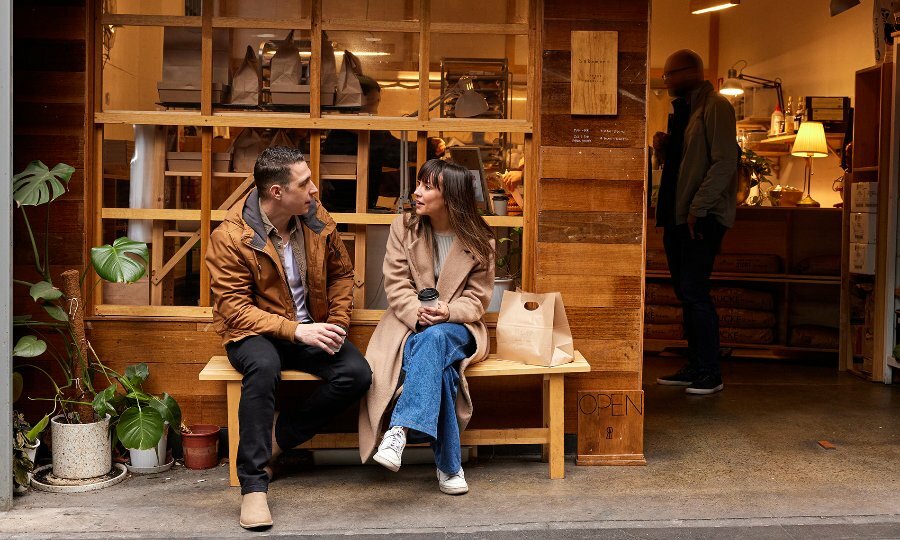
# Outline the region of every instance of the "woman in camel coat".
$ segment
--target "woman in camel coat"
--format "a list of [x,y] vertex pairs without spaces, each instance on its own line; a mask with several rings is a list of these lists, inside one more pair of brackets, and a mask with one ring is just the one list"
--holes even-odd
[[[494,278],[494,242],[491,230],[477,211],[472,174],[460,165],[430,159],[420,170],[415,194],[415,213],[398,217],[392,224],[384,264],[384,285],[389,306],[371,338],[366,355],[373,372],[371,389],[360,407],[359,428],[361,458],[365,462],[371,457],[392,471],[399,470],[402,452],[408,438],[412,442],[430,442],[435,452],[440,490],[449,494],[462,494],[468,491],[461,466],[459,434],[466,426],[472,414],[472,405],[464,373],[466,366],[484,359],[489,353],[489,339],[483,316],[491,297]],[[436,287],[439,300],[436,307],[421,307],[418,292]],[[379,438],[386,428],[386,432],[375,454]]]

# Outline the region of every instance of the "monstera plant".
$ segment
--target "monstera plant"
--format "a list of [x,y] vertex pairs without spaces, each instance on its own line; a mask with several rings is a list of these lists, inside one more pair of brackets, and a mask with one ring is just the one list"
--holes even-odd
[[[80,270],[72,269],[61,272],[58,287],[50,273],[49,227],[52,203],[65,193],[75,168],[61,163],[51,169],[39,161],[34,161],[12,179],[12,192],[30,243],[37,280],[33,282],[15,278],[14,283],[25,289],[39,307],[31,313],[43,313],[48,316],[39,318],[31,314],[14,316],[14,326],[19,337],[13,351],[13,357],[32,358],[48,355],[58,364],[61,376],[34,363],[18,363],[16,369],[32,369],[44,374],[52,383],[55,392],[49,397],[28,397],[52,402],[52,410],[35,426],[46,426],[53,415],[53,424],[84,424],[102,421],[114,427],[113,434],[135,448],[149,448],[155,444],[154,435],[162,431],[164,420],[173,422],[181,417],[177,403],[169,396],[156,397],[144,392],[140,387],[149,374],[145,363],[129,367],[123,376],[103,364],[86,338],[84,330],[82,291],[92,268],[98,278],[88,283],[88,292],[102,281],[134,283],[145,274],[149,255],[147,244],[122,237],[109,244],[92,248],[90,255],[91,265]],[[38,245],[29,217],[36,207],[44,207],[46,215],[42,246]],[[98,392],[95,381],[105,380],[110,384]]]

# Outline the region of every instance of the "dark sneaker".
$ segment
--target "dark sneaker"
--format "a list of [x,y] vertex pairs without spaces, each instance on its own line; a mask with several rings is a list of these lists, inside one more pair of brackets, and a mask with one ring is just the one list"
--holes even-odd
[[696,378],[696,374],[693,370],[686,366],[674,374],[667,376],[661,377],[657,379],[657,384],[669,386],[690,386]]
[[689,394],[702,395],[706,395],[723,391],[724,385],[720,375],[704,375],[699,377],[696,381],[685,389],[685,392]]

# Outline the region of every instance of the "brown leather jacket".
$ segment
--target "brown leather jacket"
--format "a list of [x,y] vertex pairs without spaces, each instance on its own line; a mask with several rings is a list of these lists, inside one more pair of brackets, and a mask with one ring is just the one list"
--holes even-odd
[[[226,344],[253,335],[267,335],[293,342],[297,323],[292,297],[278,253],[266,234],[259,208],[258,193],[255,189],[232,207],[223,222],[212,232],[206,260],[210,273],[213,305],[214,328]],[[333,220],[324,208],[316,202],[305,216],[301,218],[307,257],[307,308],[314,321],[335,324],[349,329],[354,281],[353,266]]]

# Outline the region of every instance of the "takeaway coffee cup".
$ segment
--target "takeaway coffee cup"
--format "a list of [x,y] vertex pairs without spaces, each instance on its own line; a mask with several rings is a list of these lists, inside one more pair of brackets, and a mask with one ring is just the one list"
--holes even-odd
[[421,290],[418,294],[418,298],[421,303],[421,307],[438,307],[438,302],[439,294],[437,290],[433,288],[426,288]]

